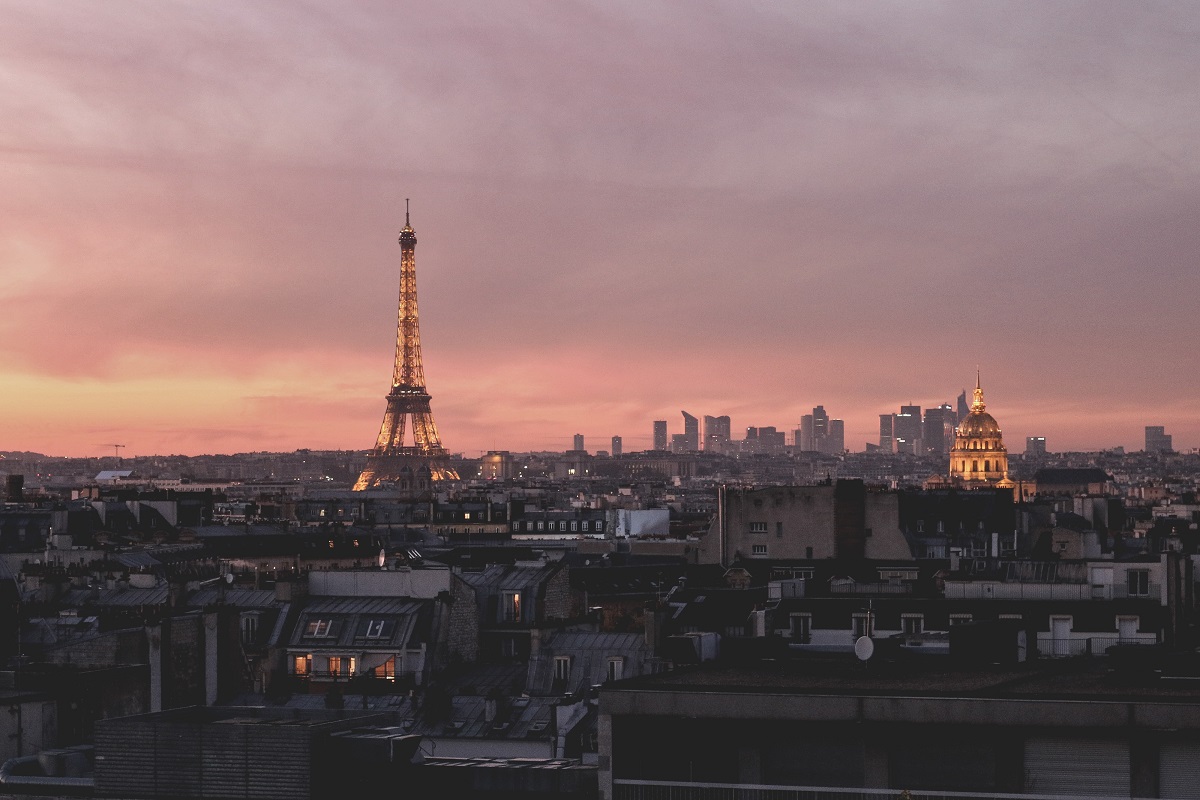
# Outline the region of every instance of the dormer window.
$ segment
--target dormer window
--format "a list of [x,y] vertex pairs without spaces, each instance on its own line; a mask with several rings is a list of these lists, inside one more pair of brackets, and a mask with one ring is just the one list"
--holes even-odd
[[390,619],[370,619],[360,622],[358,636],[371,639],[382,639],[389,638],[393,633],[395,626],[394,620]]
[[314,618],[309,620],[306,626],[304,634],[305,637],[324,638],[334,638],[340,633],[341,627],[341,620],[328,618]]

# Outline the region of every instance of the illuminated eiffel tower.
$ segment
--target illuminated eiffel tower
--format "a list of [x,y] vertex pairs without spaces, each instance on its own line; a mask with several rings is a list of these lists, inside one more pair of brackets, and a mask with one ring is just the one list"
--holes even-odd
[[[387,396],[387,406],[375,447],[368,454],[366,466],[353,489],[359,491],[390,484],[402,492],[417,494],[429,491],[435,481],[458,480],[459,476],[450,464],[447,451],[442,447],[430,407],[430,397],[425,386],[420,344],[415,267],[416,236],[409,220],[408,202],[406,199],[406,223],[399,238],[402,253],[397,333],[392,387]],[[406,421],[411,416],[413,445],[404,445]]]

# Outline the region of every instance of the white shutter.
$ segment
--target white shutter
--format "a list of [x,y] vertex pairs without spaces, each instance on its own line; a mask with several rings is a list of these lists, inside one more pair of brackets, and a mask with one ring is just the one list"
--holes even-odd
[[1025,746],[1026,791],[1030,793],[1120,797],[1129,797],[1131,788],[1129,747],[1126,741],[1087,739],[1035,738],[1027,739]]

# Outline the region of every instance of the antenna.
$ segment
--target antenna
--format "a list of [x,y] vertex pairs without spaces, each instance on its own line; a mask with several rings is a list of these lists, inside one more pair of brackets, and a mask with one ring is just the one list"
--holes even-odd
[[409,198],[406,198],[406,226],[410,225],[409,212]]

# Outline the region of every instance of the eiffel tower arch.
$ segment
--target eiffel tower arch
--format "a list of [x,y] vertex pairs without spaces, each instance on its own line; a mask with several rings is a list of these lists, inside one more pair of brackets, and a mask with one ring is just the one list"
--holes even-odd
[[[447,451],[442,447],[430,405],[431,398],[425,386],[420,343],[415,266],[416,235],[411,225],[406,199],[406,223],[399,237],[402,255],[395,358],[392,383],[383,420],[375,446],[368,454],[366,465],[353,489],[359,491],[388,485],[407,494],[421,494],[430,491],[438,481],[459,480],[458,472],[450,465]],[[406,428],[412,432],[412,444],[405,444]]]

